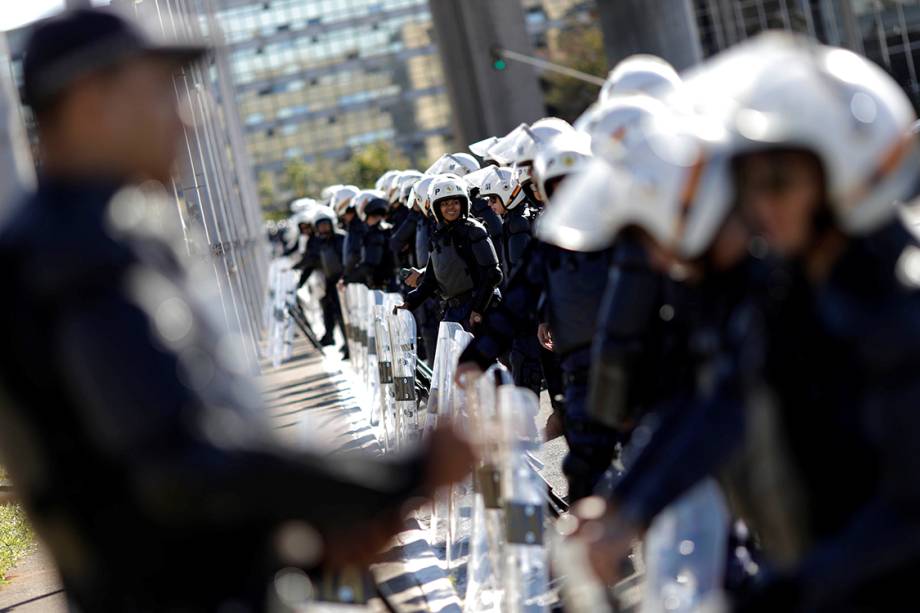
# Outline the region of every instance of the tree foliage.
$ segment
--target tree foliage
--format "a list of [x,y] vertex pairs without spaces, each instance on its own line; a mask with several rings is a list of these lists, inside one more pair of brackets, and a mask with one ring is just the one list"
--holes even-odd
[[[559,37],[557,49],[550,59],[554,62],[601,78],[606,77],[608,70],[601,29],[595,25],[578,25],[568,29]],[[545,101],[550,115],[557,116],[571,122],[596,100],[599,92],[598,86],[556,73],[547,73],[544,77]]]
[[274,212],[274,216],[284,216],[287,212],[287,203],[297,198],[308,197],[318,197],[324,187],[334,184],[351,184],[364,188],[372,187],[379,176],[391,169],[407,169],[411,161],[389,143],[378,142],[358,150],[346,161],[337,163],[328,159],[322,159],[309,163],[299,159],[291,159],[276,182],[271,173],[263,172],[259,178],[259,197],[267,215]]

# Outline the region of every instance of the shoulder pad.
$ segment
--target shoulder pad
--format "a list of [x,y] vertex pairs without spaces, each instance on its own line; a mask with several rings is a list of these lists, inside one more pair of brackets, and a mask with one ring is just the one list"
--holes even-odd
[[489,236],[488,232],[483,224],[476,219],[468,218],[466,225],[466,233],[469,239],[472,241],[480,240]]

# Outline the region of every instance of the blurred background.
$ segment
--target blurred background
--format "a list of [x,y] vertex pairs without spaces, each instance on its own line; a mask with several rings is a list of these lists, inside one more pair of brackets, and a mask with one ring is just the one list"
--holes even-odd
[[[315,193],[332,182],[366,185],[389,167],[424,167],[445,152],[464,149],[469,142],[511,130],[517,124],[549,113],[572,121],[597,96],[594,85],[497,57],[492,48],[502,47],[602,77],[609,66],[628,54],[643,51],[659,54],[681,69],[769,27],[800,31],[828,43],[855,49],[889,69],[917,103],[920,99],[917,71],[920,4],[914,0],[297,0],[114,0],[93,3],[110,4],[145,13],[148,26],[197,29],[222,48],[209,73],[216,101],[225,108],[223,121],[239,122],[260,204],[270,217],[283,217],[291,199]],[[9,67],[14,82],[20,82],[21,50],[33,19],[63,9],[63,0],[46,0],[4,8],[3,23],[11,57]],[[188,18],[198,23],[176,25]],[[219,74],[224,61],[227,74]]]

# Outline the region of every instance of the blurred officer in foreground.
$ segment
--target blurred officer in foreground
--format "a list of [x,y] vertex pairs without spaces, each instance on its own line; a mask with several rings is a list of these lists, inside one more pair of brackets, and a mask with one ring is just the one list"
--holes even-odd
[[0,235],[0,257],[9,297],[0,307],[5,347],[0,358],[0,448],[36,529],[57,561],[69,599],[80,611],[254,611],[264,608],[267,584],[280,567],[338,566],[372,556],[399,527],[408,502],[466,473],[470,450],[447,429],[437,432],[428,451],[390,463],[354,457],[327,458],[274,447],[256,415],[262,411],[257,394],[228,354],[226,338],[210,324],[169,247],[127,222],[125,188],[138,183],[169,181],[183,128],[172,80],[174,72],[205,53],[200,46],[156,46],[121,18],[95,9],[64,13],[36,27],[24,60],[25,93],[38,119],[43,160],[38,189],[21,203]]
[[[724,122],[732,130],[729,151],[740,217],[780,266],[759,278],[749,275],[750,289],[723,330],[722,339],[744,336],[729,364],[734,371],[712,400],[686,408],[683,428],[656,432],[632,471],[643,473],[628,491],[615,492],[615,520],[606,527],[611,540],[594,544],[595,564],[599,569],[615,567],[611,551],[628,549],[626,533],[644,525],[655,512],[697,480],[718,470],[724,476],[729,497],[758,535],[768,562],[756,592],[738,599],[736,611],[900,611],[910,608],[920,559],[920,500],[916,478],[920,421],[916,408],[920,390],[914,370],[920,351],[916,263],[917,241],[894,206],[917,196],[918,144],[909,130],[916,117],[909,101],[896,83],[878,67],[853,53],[774,34],[754,39],[719,58],[700,78],[698,91],[733,91],[737,111]],[[755,115],[767,119],[754,130],[742,120]],[[699,216],[687,205],[680,214],[690,221]],[[714,184],[701,174],[700,189]],[[654,444],[662,433],[669,445]],[[700,236],[687,226],[683,236]]]

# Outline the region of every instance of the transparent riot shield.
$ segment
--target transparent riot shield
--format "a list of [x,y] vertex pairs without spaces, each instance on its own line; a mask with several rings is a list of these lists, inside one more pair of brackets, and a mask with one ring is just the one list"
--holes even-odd
[[513,384],[510,374],[502,365],[495,365],[473,384],[469,385],[466,397],[470,439],[475,445],[479,462],[474,472],[471,505],[470,545],[467,567],[467,586],[464,601],[464,610],[477,613],[500,610],[504,590],[502,581],[504,541],[503,518],[501,503],[501,479],[499,450],[501,428],[499,423],[496,403],[497,386]]
[[[449,418],[451,410],[451,394],[453,387],[453,375],[456,364],[456,357],[453,352],[455,335],[464,333],[462,326],[454,322],[441,322],[439,332],[435,358],[435,365],[428,405],[425,417],[424,431],[429,432],[435,428],[442,416]],[[435,493],[432,508],[430,524],[432,542],[441,542],[447,533],[448,511],[449,489],[444,489]]]
[[391,309],[388,314],[391,343],[394,352],[393,370],[396,416],[397,449],[401,449],[412,446],[418,442],[421,433],[418,411],[418,400],[416,395],[417,331],[415,318],[408,310],[400,310],[395,313]]
[[441,405],[444,404],[444,411],[449,410],[449,403],[450,383],[453,378],[452,372],[456,362],[452,355],[452,340],[455,335],[464,332],[463,328],[459,323],[451,322],[440,322],[438,338],[433,364],[433,370],[431,386],[429,392],[428,408],[424,426],[426,432],[434,428],[437,424],[437,418],[441,410]]
[[528,456],[539,448],[542,441],[535,421],[539,408],[539,400],[531,390],[512,386],[501,386],[497,391],[499,420],[502,431],[500,452],[502,471],[502,501],[504,512],[505,539],[504,556],[504,581],[505,589],[503,611],[534,612],[547,610],[549,598],[547,553],[544,547],[544,512],[546,501],[546,484],[529,462]]
[[352,332],[354,347],[351,356],[353,367],[358,380],[363,381],[364,373],[364,367],[366,363],[366,335],[365,322],[363,316],[364,305],[366,301],[367,288],[361,284],[349,284],[347,288]]
[[[389,316],[396,304],[401,304],[402,298],[397,294],[381,294],[379,303],[374,304],[374,321],[376,350],[378,361],[378,372],[379,390],[377,395],[381,413],[382,434],[385,452],[398,449],[398,432],[394,370],[394,364],[396,357],[396,351],[393,346],[389,322]],[[375,301],[378,296],[375,292]]]
[[380,402],[378,396],[380,389],[380,382],[376,338],[375,307],[383,305],[383,292],[379,290],[367,290],[365,307],[363,317],[367,338],[366,344],[367,350],[365,369],[365,384],[369,401],[369,416],[370,424],[375,427],[380,426],[382,414]]
[[701,604],[720,590],[724,575],[730,518],[722,491],[714,480],[708,478],[691,489],[654,519],[647,533],[645,541],[646,582],[641,612],[648,613],[681,612],[696,611]]
[[[450,487],[448,491],[447,508],[448,515],[446,549],[446,561],[448,570],[453,573],[462,562],[468,550],[472,501],[472,478],[468,477]],[[454,333],[452,340],[449,385],[450,418],[455,427],[461,430],[469,430],[469,423],[465,392],[454,381],[458,358],[473,338],[472,334],[465,331]]]

